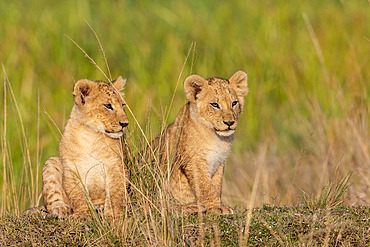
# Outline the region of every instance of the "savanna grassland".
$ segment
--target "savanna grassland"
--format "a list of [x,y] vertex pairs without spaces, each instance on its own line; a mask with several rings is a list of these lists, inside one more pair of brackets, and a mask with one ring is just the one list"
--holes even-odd
[[[0,245],[51,245],[152,245],[167,246],[203,244],[216,245],[346,245],[365,246],[370,240],[370,132],[369,128],[370,84],[370,7],[368,1],[264,1],[140,1],[0,1],[0,57],[3,78],[0,93],[1,164],[0,169]],[[127,131],[127,141],[132,149],[133,198],[125,217],[117,228],[97,217],[89,221],[61,220],[19,216],[29,206],[42,205],[41,188],[41,175],[42,165],[48,157],[56,155],[61,134],[73,104],[72,90],[75,82],[82,78],[98,80],[114,79],[120,75],[127,78],[125,97],[130,124]],[[167,124],[173,121],[181,106],[186,102],[182,84],[185,78],[193,73],[208,77],[228,78],[239,69],[248,73],[249,90],[232,149],[226,164],[223,197],[225,203],[237,209],[237,214],[229,216],[185,216],[168,209],[169,198],[163,191],[164,178],[154,170],[139,173],[135,155]]]

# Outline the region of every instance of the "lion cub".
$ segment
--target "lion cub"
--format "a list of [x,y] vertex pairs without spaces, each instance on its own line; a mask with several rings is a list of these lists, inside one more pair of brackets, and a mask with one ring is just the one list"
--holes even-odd
[[124,103],[120,93],[126,82],[119,76],[113,83],[96,82],[85,79],[80,80],[75,84],[73,93],[75,103],[61,139],[59,149],[60,157],[52,157],[47,160],[43,168],[43,194],[44,204],[48,213],[61,218],[71,214],[78,216],[90,215],[90,206],[101,209],[105,216],[112,217],[118,217],[122,214],[125,202],[128,172],[124,162],[126,155],[121,139],[128,122],[124,109]]
[[185,205],[184,210],[197,212],[199,208],[207,213],[215,213],[228,214],[233,213],[233,209],[223,204],[221,200],[222,182],[225,161],[229,153],[234,138],[239,116],[243,110],[244,98],[248,94],[247,75],[244,71],[238,71],[228,80],[217,78],[205,79],[198,75],[191,75],[184,81],[184,88],[188,102],[180,111],[174,122],[167,127],[162,134],[152,142],[152,149],[159,152],[159,161],[166,170],[169,163],[170,171],[169,191],[173,197]]

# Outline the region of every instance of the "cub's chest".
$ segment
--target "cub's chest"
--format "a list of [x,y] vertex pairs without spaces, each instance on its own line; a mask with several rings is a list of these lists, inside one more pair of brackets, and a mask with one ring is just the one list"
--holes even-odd
[[116,165],[122,163],[121,158],[123,154],[119,140],[114,140],[108,137],[92,132],[91,133],[87,132],[82,135],[78,138],[72,135],[68,135],[64,138],[64,142],[60,151],[61,155],[65,159],[70,160],[71,165],[73,169],[78,169],[79,172],[83,174],[86,172],[92,173],[96,171],[93,168],[101,166],[106,167],[111,167]]
[[230,151],[230,144],[225,143],[221,142],[217,142],[210,146],[209,150],[206,155],[207,165],[208,170],[211,177],[213,177],[213,176],[219,167],[224,164],[228,155]]

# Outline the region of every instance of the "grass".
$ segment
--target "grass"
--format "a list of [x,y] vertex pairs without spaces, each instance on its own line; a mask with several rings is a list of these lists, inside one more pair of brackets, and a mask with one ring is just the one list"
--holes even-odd
[[84,245],[95,246],[113,245],[118,246],[128,245],[165,246],[194,246],[202,243],[209,246],[306,246],[365,246],[370,240],[370,209],[366,207],[340,207],[332,209],[313,211],[301,206],[295,207],[272,207],[267,204],[260,208],[255,208],[252,213],[253,217],[250,224],[250,233],[247,239],[242,238],[245,227],[246,209],[237,209],[236,215],[224,216],[208,216],[201,222],[197,216],[186,217],[179,221],[180,215],[170,215],[167,227],[162,225],[162,230],[172,231],[171,225],[178,224],[178,231],[174,232],[171,238],[155,238],[154,233],[151,237],[146,235],[145,222],[137,226],[137,230],[134,234],[123,237],[123,231],[117,234],[111,233],[110,237],[102,234],[92,221],[58,220],[51,218],[34,217],[29,216],[23,217],[7,215],[1,217],[0,226],[0,241],[5,245],[39,245],[80,246]]
[[[28,240],[26,229],[57,229],[62,233],[54,241],[88,244],[106,243],[110,245],[135,242],[130,236],[139,236],[139,244],[182,244],[203,231],[207,237],[199,239],[200,244],[226,243],[228,225],[237,233],[246,227],[242,234],[229,236],[234,244],[258,238],[260,230],[272,241],[270,245],[335,245],[337,240],[345,245],[357,245],[350,239],[351,233],[359,244],[367,242],[370,195],[370,159],[369,108],[370,104],[369,69],[370,35],[368,30],[369,4],[365,1],[313,1],[307,2],[273,1],[231,1],[216,4],[210,1],[86,1],[53,2],[41,0],[36,3],[25,1],[0,1],[1,24],[0,53],[4,82],[0,89],[2,106],[0,112],[1,146],[0,185],[1,189],[0,206],[2,242],[13,243],[18,239]],[[121,75],[128,78],[125,91],[125,99],[130,109],[127,139],[133,150],[131,159],[135,165],[136,153],[167,124],[173,121],[180,107],[185,103],[182,82],[189,74],[194,73],[207,77],[218,76],[227,78],[240,68],[248,73],[250,90],[226,167],[223,198],[226,204],[239,208],[236,218],[222,217],[218,221],[200,217],[172,217],[176,212],[166,210],[170,202],[163,191],[161,180],[164,175],[146,166],[143,174],[138,167],[132,166],[134,193],[131,211],[134,216],[113,230],[100,219],[90,222],[58,221],[51,219],[36,219],[17,216],[26,208],[41,204],[41,170],[43,162],[49,157],[56,154],[60,135],[73,104],[71,93],[74,82],[82,78],[106,80],[105,76],[85,57],[87,53],[109,78]],[[268,210],[272,211],[280,224],[292,223],[285,233],[274,227],[268,234],[264,225],[274,226]],[[295,233],[294,224],[310,218],[319,228],[301,227]],[[74,40],[86,53],[82,53],[70,39]],[[29,236],[35,236],[33,230],[28,230]],[[86,21],[95,29],[93,33]],[[306,207],[300,207],[298,203],[305,203]]]
[[319,209],[328,209],[339,206],[343,205],[346,199],[346,195],[347,191],[350,186],[350,180],[351,174],[349,174],[343,178],[339,181],[334,182],[330,182],[328,185],[323,188],[321,192],[317,198],[313,198],[303,191],[302,192],[303,199],[305,204],[308,208],[312,210]]

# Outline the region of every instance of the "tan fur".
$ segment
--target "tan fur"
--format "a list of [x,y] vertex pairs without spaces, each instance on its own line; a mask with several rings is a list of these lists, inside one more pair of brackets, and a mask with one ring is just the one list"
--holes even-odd
[[126,155],[121,139],[125,128],[128,124],[128,120],[124,110],[124,103],[119,92],[123,89],[125,81],[120,77],[112,83],[96,82],[85,79],[77,81],[73,92],[75,104],[62,136],[59,148],[60,157],[52,157],[47,160],[43,169],[43,197],[46,210],[54,216],[62,218],[73,213],[76,217],[89,215],[91,210],[101,208],[105,216],[118,217],[122,214],[126,197],[128,172],[124,162]]
[[174,122],[167,127],[162,134],[153,141],[151,147],[159,153],[160,162],[164,169],[170,168],[170,174],[169,191],[174,198],[184,204],[191,211],[205,211],[209,213],[219,213],[224,214],[233,213],[232,209],[222,203],[221,199],[224,165],[234,138],[234,134],[238,119],[243,109],[244,99],[248,92],[247,83],[247,74],[242,71],[238,71],[228,80],[217,78],[205,79],[197,75],[191,75],[185,80],[184,85],[186,96],[189,101],[180,111]]

